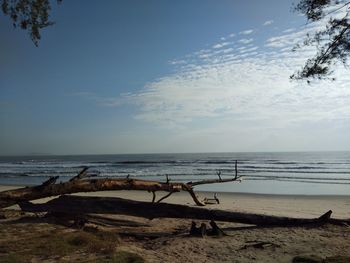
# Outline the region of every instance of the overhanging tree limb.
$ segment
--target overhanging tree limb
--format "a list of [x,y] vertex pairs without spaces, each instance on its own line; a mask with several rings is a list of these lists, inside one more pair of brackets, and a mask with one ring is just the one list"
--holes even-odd
[[[310,23],[324,21],[325,28],[313,33],[307,35],[303,45],[317,47],[318,51],[316,55],[308,59],[302,69],[290,76],[290,78],[300,80],[314,78],[322,79],[325,78],[333,72],[332,68],[336,63],[341,62],[346,66],[350,51],[350,13],[349,9],[350,1],[322,0],[300,0],[300,1],[295,8],[296,11],[304,14]],[[342,18],[339,18],[339,14],[341,14]]]
[[[34,44],[35,44],[37,47],[41,38],[41,29],[45,28],[54,24],[50,19],[51,7],[51,3],[49,2],[54,2],[54,0],[0,0],[0,4],[1,10],[5,16],[9,16],[14,27],[24,29],[22,30],[27,30]],[[57,3],[61,3],[63,0],[56,0]]]

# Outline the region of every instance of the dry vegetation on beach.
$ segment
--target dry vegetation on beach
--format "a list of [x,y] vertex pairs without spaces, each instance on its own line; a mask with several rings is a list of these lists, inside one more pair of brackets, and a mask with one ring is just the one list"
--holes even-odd
[[[328,258],[326,262],[349,262],[349,258],[339,258],[339,256],[350,257],[350,228],[346,226],[327,225],[314,227],[262,227],[250,226],[234,223],[217,222],[227,235],[221,238],[207,236],[203,238],[189,236],[191,220],[183,219],[156,219],[150,220],[136,217],[116,215],[100,215],[89,218],[89,222],[84,228],[80,228],[57,224],[53,217],[45,217],[13,210],[7,210],[2,213],[0,228],[0,262],[293,262],[293,258],[300,256],[313,257],[305,261],[305,257],[296,262],[323,262],[322,259]],[[233,210],[248,210],[252,212],[260,212],[264,211],[270,214],[293,214],[298,217],[311,217],[315,214],[319,215],[328,208],[334,207],[334,217],[348,218],[350,201],[347,197],[317,197],[303,198],[276,196],[263,196],[227,195],[221,194],[221,204],[211,207]],[[119,196],[146,200],[150,196],[145,193],[127,191],[118,194]],[[173,203],[185,203],[189,200],[187,195],[178,194],[168,200]],[[96,193],[96,195],[106,195],[107,193]]]
[[144,260],[138,255],[118,249],[121,242],[119,235],[113,232],[105,231],[99,231],[89,232],[88,229],[77,229],[58,225],[49,219],[45,219],[30,215],[26,215],[17,211],[6,211],[1,217],[10,219],[3,221],[0,227],[0,262],[72,262],[84,262],[88,263],[99,262],[144,262]]
[[[228,235],[221,238],[211,237],[189,237],[188,233],[191,220],[159,219],[151,220],[121,216],[107,216],[105,220],[99,218],[95,219],[95,224],[90,224],[84,229],[77,229],[55,224],[52,218],[39,218],[35,216],[21,215],[17,212],[12,212],[11,216],[8,211],[0,227],[0,262],[292,262],[294,257],[315,255],[321,258],[340,256],[350,256],[350,227],[325,225],[321,227],[275,228],[262,228],[252,227],[231,223],[218,223]],[[331,262],[350,262],[346,261],[328,261]]]

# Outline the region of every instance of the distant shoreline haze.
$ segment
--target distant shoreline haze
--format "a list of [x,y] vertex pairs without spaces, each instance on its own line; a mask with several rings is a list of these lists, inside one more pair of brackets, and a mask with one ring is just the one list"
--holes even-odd
[[341,153],[345,153],[350,152],[350,150],[309,150],[305,151],[299,150],[288,150],[286,151],[209,151],[197,152],[193,151],[185,152],[141,152],[119,153],[64,153],[60,154],[56,153],[31,153],[9,154],[0,154],[0,158],[5,157],[22,157],[39,156],[43,157],[48,156],[99,156],[120,155],[151,155],[174,154],[212,154],[210,153],[217,154],[223,154],[256,153],[262,154],[265,153],[269,154],[272,153],[332,153],[336,152]]

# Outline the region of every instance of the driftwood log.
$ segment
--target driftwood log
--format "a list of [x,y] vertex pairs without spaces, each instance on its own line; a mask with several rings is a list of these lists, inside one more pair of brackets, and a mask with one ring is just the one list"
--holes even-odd
[[215,209],[208,209],[175,204],[143,202],[111,197],[85,197],[79,196],[65,195],[42,204],[33,204],[29,202],[23,202],[19,204],[22,210],[28,212],[40,212],[63,213],[75,215],[94,214],[116,214],[136,216],[150,219],[157,218],[180,218],[231,222],[262,226],[279,226],[283,227],[290,226],[296,226],[315,225],[329,223],[342,225],[350,223],[350,219],[348,220],[334,219],[330,218],[332,211],[329,211],[320,217],[311,219],[273,216],[237,212]]
[[[115,190],[142,190],[152,192],[153,196],[152,202],[160,202],[175,192],[185,191],[190,194],[196,205],[201,206],[205,206],[204,202],[200,201],[194,191],[194,187],[200,185],[207,184],[231,182],[236,181],[240,181],[240,177],[235,173],[234,177],[222,179],[219,175],[218,179],[203,180],[185,183],[177,182],[171,182],[167,175],[166,182],[134,179],[127,177],[122,179],[118,178],[84,179],[89,176],[87,173],[88,168],[84,168],[79,174],[67,182],[61,183],[56,183],[58,177],[52,177],[40,185],[39,186],[27,187],[6,191],[0,192],[0,208],[4,208],[18,203],[24,201],[29,201],[42,198],[67,194],[82,192],[89,192]],[[169,193],[157,201],[156,201],[156,191],[164,191]]]

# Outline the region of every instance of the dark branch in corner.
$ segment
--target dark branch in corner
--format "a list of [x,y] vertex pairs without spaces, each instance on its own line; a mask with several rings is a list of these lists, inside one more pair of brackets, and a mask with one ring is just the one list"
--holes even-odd
[[[1,9],[5,16],[9,16],[15,28],[20,28],[24,30],[28,31],[31,39],[37,47],[41,38],[41,30],[45,28],[54,24],[55,23],[49,20],[51,8],[50,0],[0,0]],[[63,0],[57,0],[58,5]]]
[[[330,0],[301,0],[294,10],[303,14],[304,14],[309,22],[315,22],[323,20],[330,17],[326,25],[325,29],[319,31],[313,34],[307,35],[303,45],[297,45],[294,49],[294,51],[303,46],[314,46],[318,49],[318,53],[313,57],[308,59],[302,69],[290,76],[291,80],[306,80],[309,84],[311,79],[326,79],[330,77],[333,72],[332,69],[339,61],[345,66],[347,66],[347,60],[350,53],[350,32],[349,9],[350,1],[344,1],[343,5],[340,1]],[[343,10],[346,14],[341,18],[333,18],[329,16]],[[332,6],[336,7],[333,10],[326,12]],[[337,7],[337,4],[342,4]],[[333,80],[335,78],[329,78]]]

